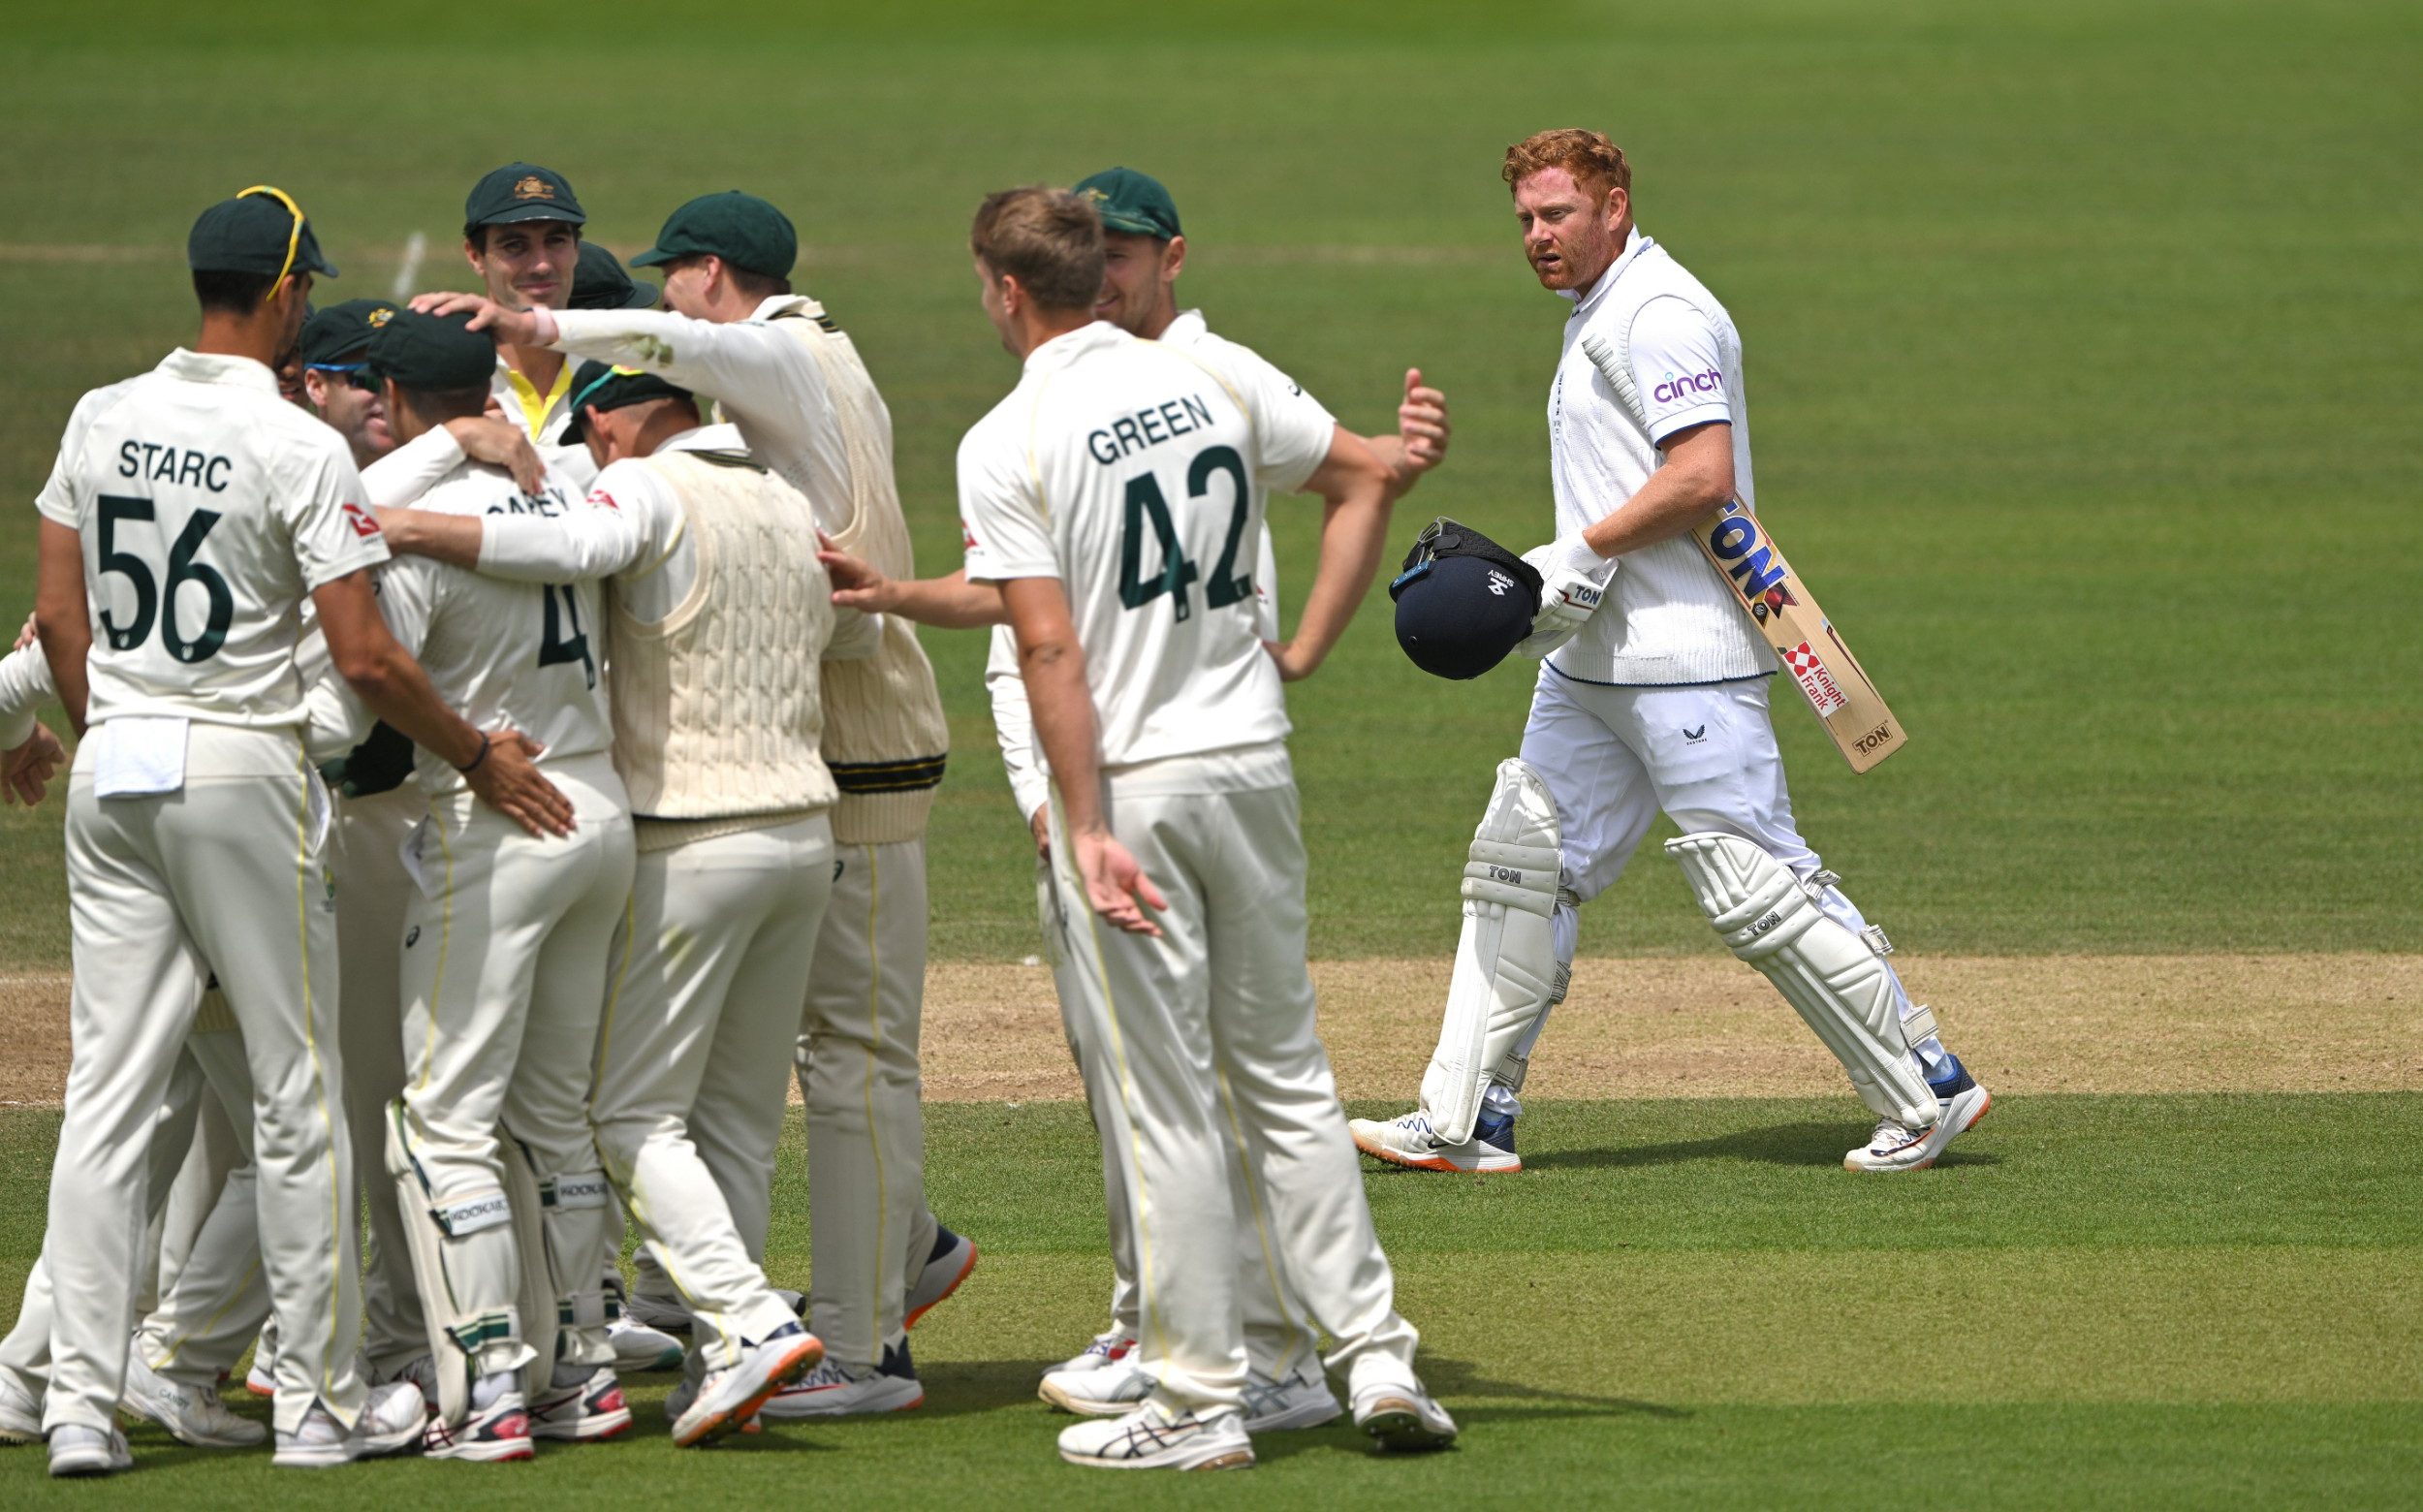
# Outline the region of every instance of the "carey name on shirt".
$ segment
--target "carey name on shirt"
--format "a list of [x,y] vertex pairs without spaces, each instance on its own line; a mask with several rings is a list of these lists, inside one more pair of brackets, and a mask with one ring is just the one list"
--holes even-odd
[[1213,413],[1208,402],[1198,395],[1192,394],[1138,410],[1087,434],[1086,446],[1090,456],[1098,462],[1111,464],[1133,453],[1153,447],[1213,424]]

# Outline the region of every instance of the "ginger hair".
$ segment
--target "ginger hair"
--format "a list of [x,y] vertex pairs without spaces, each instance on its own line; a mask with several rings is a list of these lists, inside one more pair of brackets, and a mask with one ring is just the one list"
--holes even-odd
[[1603,202],[1613,188],[1630,192],[1631,170],[1623,151],[1605,134],[1576,127],[1543,131],[1508,147],[1500,174],[1510,189],[1532,175],[1550,169],[1563,169],[1576,182]]

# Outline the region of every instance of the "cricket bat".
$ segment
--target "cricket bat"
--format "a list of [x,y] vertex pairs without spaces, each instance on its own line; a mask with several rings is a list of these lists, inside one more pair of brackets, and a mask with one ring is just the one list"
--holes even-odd
[[1907,735],[1839,633],[1757,518],[1733,499],[1693,526],[1693,539],[1733,591],[1855,772],[1870,771],[1906,743]]
[[[1837,631],[1754,515],[1733,499],[1693,526],[1693,539],[1733,591],[1856,773],[1870,771],[1904,744],[1908,736]],[[1648,425],[1624,350],[1594,332],[1582,338],[1582,349],[1637,422]]]

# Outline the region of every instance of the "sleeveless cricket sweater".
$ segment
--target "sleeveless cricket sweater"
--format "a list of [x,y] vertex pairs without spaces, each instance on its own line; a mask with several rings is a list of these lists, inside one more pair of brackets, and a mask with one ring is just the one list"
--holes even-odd
[[[823,753],[841,797],[832,817],[836,840],[844,844],[875,844],[921,838],[948,753],[948,732],[933,673],[910,621],[887,615],[880,647],[871,659],[826,663],[821,671],[826,725]],[[834,545],[898,579],[916,575],[909,538],[894,477],[890,414],[850,339],[813,299],[803,298],[773,319],[814,357],[824,376],[839,425],[851,473],[850,518],[834,535]]]
[[610,684],[616,760],[645,849],[791,822],[835,803],[837,790],[819,749],[823,729],[819,663],[797,653],[802,638],[820,646],[830,638],[834,613],[805,498],[770,472],[735,453],[663,452],[645,459],[679,499],[695,556],[695,579],[680,604],[660,623],[640,622],[614,602]]

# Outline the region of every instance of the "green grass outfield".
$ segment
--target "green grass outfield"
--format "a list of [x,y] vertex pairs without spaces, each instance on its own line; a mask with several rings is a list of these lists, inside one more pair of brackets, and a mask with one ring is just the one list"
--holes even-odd
[[[1152,1494],[1195,1505],[1540,1504],[1545,1496],[1638,1506],[2408,1505],[2423,1465],[2423,1219],[2410,1195],[2423,1153],[2423,1095],[2009,1099],[1931,1176],[1906,1181],[1857,1179],[1839,1170],[1840,1152],[1863,1131],[1841,1100],[1551,1102],[1526,1115],[1527,1174],[1498,1181],[1375,1173],[1369,1184],[1432,1381],[1467,1432],[1452,1456],[1373,1463],[1348,1429],[1262,1437],[1253,1475],[1156,1482]],[[625,1444],[547,1449],[526,1467],[389,1464],[319,1478],[271,1472],[266,1455],[187,1452],[149,1429],[134,1435],[142,1473],[77,1493],[114,1505],[344,1505],[402,1496],[474,1496],[481,1505],[567,1505],[604,1494],[628,1506],[808,1498],[830,1505],[1132,1505],[1134,1482],[1059,1465],[1034,1376],[1100,1326],[1107,1294],[1099,1178],[1081,1108],[944,1106],[930,1113],[928,1192],[938,1213],[984,1245],[976,1274],[912,1336],[929,1396],[925,1409],[883,1421],[779,1429],[756,1442],[696,1455],[674,1451],[656,1405],[671,1377],[640,1377],[640,1434]],[[770,1271],[797,1281],[806,1271],[805,1178],[795,1116],[779,1175]],[[43,1183],[27,1179],[0,1188],[2,1299],[39,1244]],[[0,1164],[20,1171],[47,1160],[55,1114],[0,1116]],[[0,1452],[0,1503],[28,1504],[43,1490],[38,1451]]]
[[[799,278],[852,331],[894,408],[903,496],[928,568],[954,562],[953,446],[1016,376],[975,307],[964,224],[984,191],[1129,162],[1168,179],[1193,235],[1183,295],[1364,429],[1383,428],[1408,363],[1449,391],[1458,425],[1451,462],[1400,507],[1397,549],[1441,511],[1528,547],[1549,528],[1543,404],[1563,309],[1522,267],[1496,165],[1503,144],[1544,125],[1603,125],[1632,152],[1641,221],[1725,299],[1746,335],[1761,509],[1915,735],[1905,753],[1855,781],[1784,691],[1778,720],[1809,834],[1905,949],[1988,954],[2423,950],[2423,11],[2396,2],[1763,0],[1732,5],[1341,3],[668,7],[614,0],[518,14],[417,1],[347,9],[90,0],[0,15],[0,623],[30,606],[34,494],[77,394],[149,365],[191,330],[181,237],[204,203],[267,178],[300,195],[351,295],[386,292],[410,233],[434,242],[425,284],[458,283],[451,232],[469,182],[514,156],[564,169],[608,245],[636,251],[679,200],[737,184],[784,204],[806,243]],[[1492,1184],[1373,1173],[1376,1214],[1465,1446],[1432,1462],[1369,1465],[1342,1432],[1269,1440],[1252,1476],[1153,1485],[1156,1498],[1332,1505],[2412,1505],[2423,1477],[2423,1099],[2368,1097],[2012,1097],[1933,1175],[1864,1183],[1834,1168],[1862,1129],[1850,1100],[1540,1104],[1524,1122],[1530,1176]],[[960,1105],[932,1113],[933,1204],[988,1248],[976,1279],[915,1336],[932,1402],[923,1413],[680,1458],[658,1436],[492,1470],[394,1463],[311,1481],[138,1434],[141,1472],[111,1486],[47,1488],[34,1453],[0,1454],[0,1504],[662,1503],[1086,1504],[1139,1493],[1054,1464],[1032,1373],[1097,1327],[1106,1273],[1091,1141],[1073,1107]],[[1375,602],[1318,678],[1292,691],[1321,956],[1407,958],[1450,949],[1455,877],[1492,763],[1512,751],[1528,688],[1517,670],[1451,686],[1406,665]],[[1034,950],[1027,862],[991,749],[974,636],[929,635],[958,745],[932,830],[937,957],[1012,960]],[[67,958],[56,809],[0,812],[0,972],[58,970]],[[0,1109],[0,1305],[35,1254],[55,1113]],[[1588,918],[1591,954],[1710,950],[1663,863],[1645,861]],[[776,1268],[804,1276],[803,1178],[785,1166]],[[1309,581],[1310,510],[1279,506],[1286,603]]]

